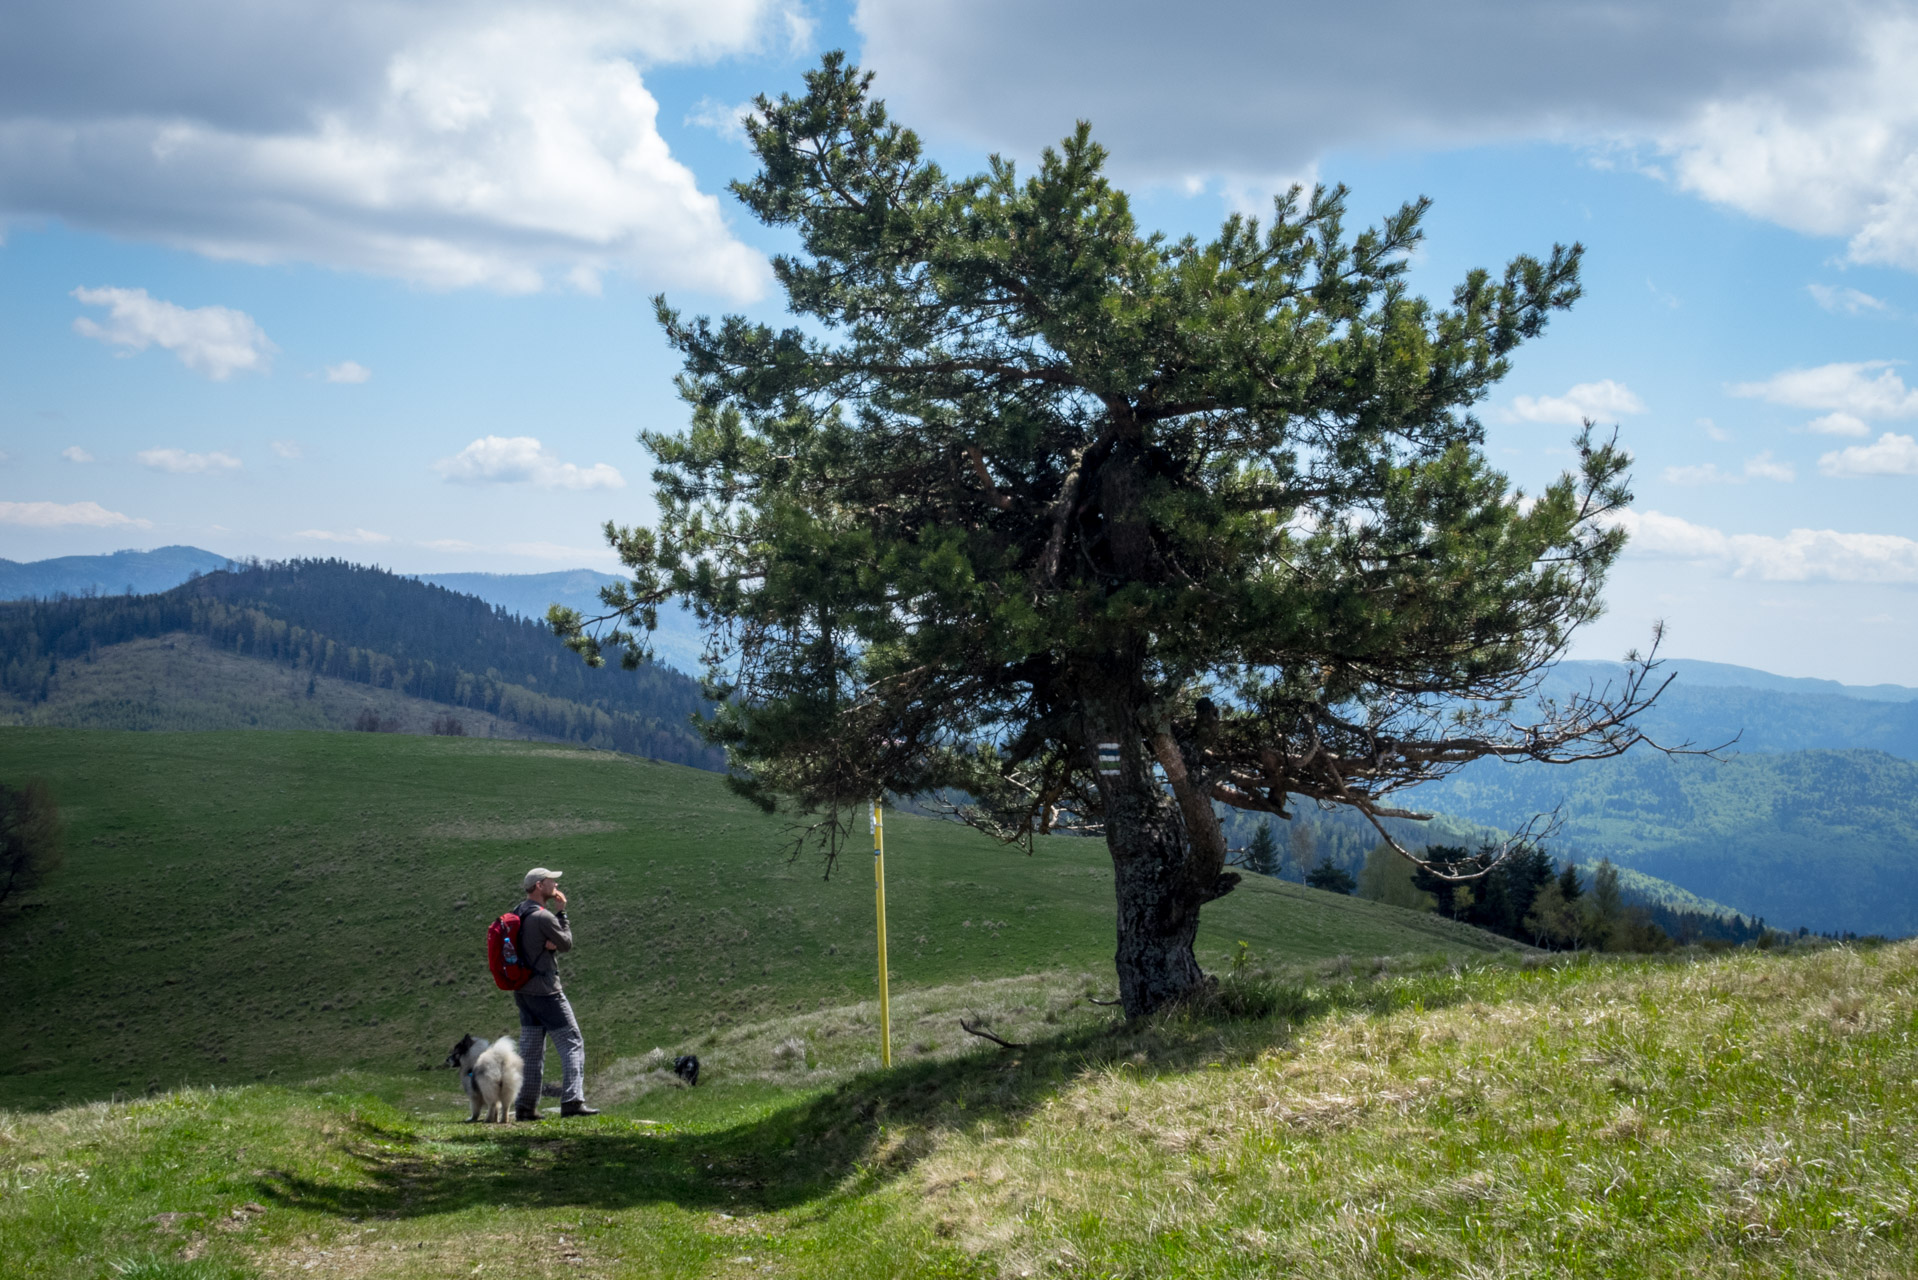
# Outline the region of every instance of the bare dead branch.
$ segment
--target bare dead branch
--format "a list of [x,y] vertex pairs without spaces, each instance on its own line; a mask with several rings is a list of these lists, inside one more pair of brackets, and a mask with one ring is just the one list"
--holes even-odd
[[979,1026],[974,1025],[961,1016],[959,1023],[963,1030],[973,1035],[990,1041],[1008,1049],[1019,1049],[1027,1047],[1025,1043],[1008,1041]]

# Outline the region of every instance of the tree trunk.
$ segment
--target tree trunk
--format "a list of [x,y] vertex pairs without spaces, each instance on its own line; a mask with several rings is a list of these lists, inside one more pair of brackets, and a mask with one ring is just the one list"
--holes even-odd
[[1121,805],[1119,814],[1108,808],[1107,838],[1114,864],[1117,907],[1117,948],[1115,958],[1121,1004],[1129,1018],[1147,1014],[1196,992],[1206,981],[1193,950],[1203,901],[1188,871],[1184,836],[1172,806],[1159,797],[1159,804]]
[[1096,756],[1099,742],[1118,744],[1117,771],[1101,770],[1097,777],[1103,798],[1106,839],[1114,863],[1117,916],[1116,968],[1122,1006],[1129,1017],[1142,1016],[1197,992],[1207,981],[1194,952],[1201,905],[1223,891],[1217,866],[1194,854],[1193,842],[1179,808],[1154,770],[1155,763],[1126,698],[1109,696],[1086,705],[1088,726],[1096,726],[1092,748]]

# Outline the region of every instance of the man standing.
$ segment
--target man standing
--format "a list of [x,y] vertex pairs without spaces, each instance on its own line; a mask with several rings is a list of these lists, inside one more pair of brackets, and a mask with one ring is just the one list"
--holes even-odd
[[538,1110],[545,1041],[550,1036],[563,1064],[561,1117],[599,1115],[599,1111],[585,1104],[583,1093],[584,1043],[575,1016],[562,990],[558,971],[557,954],[572,950],[573,941],[566,913],[566,898],[556,885],[561,872],[539,867],[528,871],[522,884],[527,897],[515,910],[522,918],[520,941],[521,953],[532,958],[533,977],[514,993],[520,1016],[519,1048],[525,1067],[515,1118],[521,1122],[543,1119]]

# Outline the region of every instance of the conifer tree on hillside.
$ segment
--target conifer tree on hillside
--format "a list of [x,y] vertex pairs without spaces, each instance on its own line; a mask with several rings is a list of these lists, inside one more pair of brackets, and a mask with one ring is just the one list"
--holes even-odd
[[[1544,849],[1535,844],[1517,850],[1498,863],[1480,882],[1472,922],[1514,939],[1525,939],[1533,935],[1526,923],[1542,887],[1554,880],[1553,861]],[[1489,857],[1491,850],[1481,850],[1481,855]]]
[[1000,158],[975,177],[947,175],[868,93],[870,79],[834,53],[807,76],[803,95],[760,100],[747,126],[761,169],[732,189],[753,216],[795,239],[773,266],[796,324],[685,318],[659,300],[666,337],[682,355],[690,428],[641,435],[657,461],[658,526],[607,529],[634,581],[607,593],[604,619],[555,608],[553,623],[584,655],[655,625],[658,606],[676,597],[694,606],[716,648],[709,693],[726,704],[711,726],[746,794],[811,812],[829,858],[870,796],[966,794],[961,817],[1011,842],[1067,827],[1104,836],[1115,866],[1120,998],[1136,1016],[1201,987],[1193,945],[1202,906],[1235,886],[1215,803],[1288,818],[1299,799],[1410,818],[1397,793],[1483,756],[1561,762],[1619,753],[1641,739],[1632,721],[1653,696],[1642,662],[1620,689],[1547,705],[1535,725],[1509,718],[1578,625],[1598,613],[1603,576],[1621,548],[1627,455],[1585,429],[1575,472],[1523,497],[1488,462],[1473,409],[1505,373],[1510,353],[1579,295],[1577,245],[1467,274],[1444,306],[1411,295],[1403,280],[1427,204],[1418,200],[1353,235],[1342,189],[1284,195],[1267,222],[1233,216],[1210,241],[1142,232],[1084,124],[1026,178]]
[[1309,887],[1335,893],[1349,895],[1359,889],[1359,883],[1349,871],[1327,860],[1316,865],[1306,874],[1304,883]]
[[1271,829],[1269,821],[1261,821],[1246,848],[1242,864],[1246,869],[1260,875],[1277,876],[1281,869],[1281,854],[1278,843]]

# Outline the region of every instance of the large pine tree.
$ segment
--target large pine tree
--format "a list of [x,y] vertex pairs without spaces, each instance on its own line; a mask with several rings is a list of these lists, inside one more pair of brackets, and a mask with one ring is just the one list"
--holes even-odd
[[[665,599],[687,599],[711,629],[716,739],[729,749],[739,787],[818,815],[829,851],[855,805],[880,792],[966,795],[961,816],[1010,840],[1068,827],[1102,833],[1116,866],[1120,995],[1133,1015],[1189,994],[1204,981],[1192,947],[1202,905],[1234,887],[1215,803],[1287,816],[1297,797],[1408,817],[1393,793],[1487,754],[1557,761],[1623,750],[1646,685],[1546,708],[1539,724],[1514,724],[1509,709],[1600,604],[1600,583],[1623,538],[1604,518],[1627,502],[1622,451],[1582,434],[1578,470],[1528,498],[1488,464],[1471,408],[1506,371],[1509,353],[1579,295],[1577,246],[1468,275],[1445,307],[1409,294],[1402,279],[1426,205],[1409,203],[1374,229],[1348,234],[1342,189],[1280,198],[1269,223],[1232,216],[1209,242],[1141,233],[1084,124],[1023,180],[1005,160],[970,178],[946,175],[868,93],[869,79],[834,54],[809,75],[803,96],[760,101],[748,126],[761,171],[733,189],[754,217],[794,235],[797,251],[774,261],[793,327],[658,314],[683,363],[690,429],[642,434],[657,460],[658,526],[607,529],[635,581],[606,597],[616,638],[650,626]],[[556,609],[555,627],[596,661],[595,621]]]

